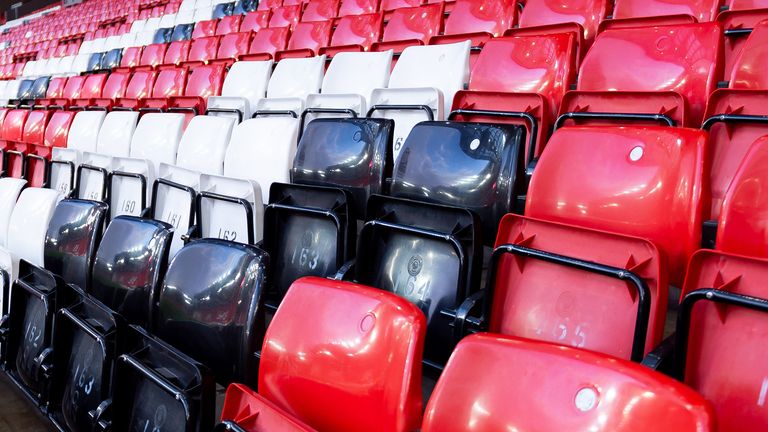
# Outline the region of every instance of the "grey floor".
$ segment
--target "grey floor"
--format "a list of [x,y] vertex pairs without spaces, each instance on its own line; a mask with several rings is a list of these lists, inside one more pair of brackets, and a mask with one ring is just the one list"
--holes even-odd
[[42,432],[54,430],[50,425],[35,408],[14,386],[5,375],[4,373],[0,373],[0,432]]

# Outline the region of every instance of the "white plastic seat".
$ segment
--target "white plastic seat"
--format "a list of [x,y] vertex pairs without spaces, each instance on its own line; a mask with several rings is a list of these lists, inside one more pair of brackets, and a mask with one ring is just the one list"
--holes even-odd
[[159,17],[148,18],[144,26],[142,31],[147,32],[152,32],[154,33],[159,27],[160,29],[160,22],[161,18]]
[[[268,201],[271,184],[275,182],[289,182],[289,172],[296,152],[299,120],[289,116],[268,116],[246,120],[235,127],[225,156],[223,176],[205,175],[201,177],[200,191],[248,201],[253,212],[253,242],[261,241],[263,235],[263,206]],[[248,223],[243,206],[228,201],[212,199],[202,199],[201,204],[200,225],[202,237],[214,237],[243,242],[248,242]]]
[[189,24],[194,23],[194,9],[187,9],[185,10],[180,10],[176,15],[175,21],[175,25],[185,24]]
[[[250,118],[257,102],[265,97],[273,66],[273,60],[267,61],[240,61],[234,63],[225,78],[222,90],[221,96],[209,96],[208,101],[208,109],[225,109],[236,110],[241,113],[243,119]],[[211,115],[233,115],[228,113],[211,113]]]
[[155,182],[152,204],[154,218],[169,223],[175,227],[171,249],[171,255],[175,254],[183,245],[181,236],[187,232],[192,224],[194,215],[192,210],[196,194],[200,187],[200,174],[213,175],[222,175],[225,154],[230,141],[234,120],[230,118],[206,116],[196,116],[191,120],[180,141],[175,165],[160,163],[159,179]]
[[161,17],[160,18],[159,28],[170,28],[174,27],[176,18],[176,14],[168,14]]
[[50,175],[50,187],[67,195],[74,187],[76,169],[80,164],[84,152],[95,152],[99,133],[107,113],[102,111],[83,111],[76,114],[73,120],[67,138],[67,147],[53,147],[52,152],[52,161]]
[[31,77],[35,76],[35,75],[39,61],[37,60],[33,60],[27,62],[22,70],[22,76],[25,77]]
[[142,116],[133,134],[131,141],[129,157],[122,157],[113,159],[112,164],[113,169],[111,182],[109,186],[109,198],[111,214],[127,214],[138,216],[151,200],[151,188],[162,163],[175,164],[177,152],[184,127],[185,115],[178,113],[149,113]]
[[[342,52],[334,56],[325,74],[320,94],[310,94],[307,98],[306,109],[351,109],[359,116],[364,116],[368,108],[371,95],[374,89],[387,87],[389,80],[393,55],[393,50],[383,52]],[[339,117],[337,115],[306,113],[305,124],[315,118],[333,116]]]
[[213,14],[214,8],[211,6],[202,6],[204,7],[199,7],[195,9],[194,17],[194,21],[197,22],[210,20],[213,18]]
[[326,55],[307,58],[292,58],[284,59],[278,62],[270,79],[267,90],[267,99],[259,101],[259,106],[267,110],[289,110],[299,114],[303,111],[307,96],[319,92],[322,85],[325,69]]
[[5,81],[0,81],[0,100],[5,100],[6,89],[8,84],[11,81],[7,81],[3,80]]
[[133,137],[140,113],[133,111],[113,111],[105,117],[98,134],[95,152],[84,152],[81,167],[78,171],[78,198],[102,201],[106,198],[104,194],[107,186],[108,174],[113,168],[113,158],[129,157]]
[[45,65],[41,70],[41,74],[38,76],[51,76],[55,75],[58,71],[58,66],[62,58],[53,57],[49,59]]
[[119,37],[121,38],[120,39],[119,44],[119,48],[125,48],[137,46],[136,44],[136,40],[137,34],[135,33],[126,33]]
[[16,99],[17,97],[21,81],[21,80],[17,79],[13,80],[7,82],[4,94],[3,93],[4,104],[7,104],[8,101],[12,99]]
[[92,40],[92,53],[99,53],[107,51],[106,46],[107,38],[101,38],[97,39]]
[[183,0],[179,7],[179,12],[184,11],[194,11],[196,2],[195,0]]
[[[469,59],[471,44],[470,40],[458,43],[442,45],[416,46],[405,48],[391,74],[388,88],[374,89],[371,99],[371,107],[376,106],[397,105],[426,106],[431,109],[434,120],[443,120],[450,109],[456,92],[463,89],[469,78]],[[416,123],[430,119],[426,112],[419,110],[398,110],[386,109],[373,112],[371,117],[395,119],[394,156],[396,161],[402,144]]]
[[[18,273],[19,261],[23,259],[35,265],[42,267],[44,263],[44,246],[48,225],[58,202],[63,199],[63,195],[53,189],[35,188],[25,188],[19,195],[8,221],[6,245],[0,248],[0,268],[9,274],[9,283],[14,281]],[[0,288],[0,301],[4,300],[2,290]],[[14,189],[11,193],[16,193]]]
[[106,37],[105,46],[105,51],[110,51],[114,49],[121,48],[122,48],[121,41],[121,36],[111,36],[107,38]]
[[94,52],[93,49],[93,40],[86,40],[81,43],[81,44],[78,51],[78,54],[90,54]]
[[144,30],[145,25],[147,20],[142,19],[140,20],[136,20],[131,24],[130,33],[138,33]]
[[136,46],[146,46],[152,44],[154,40],[154,31],[144,31],[137,34],[135,41]]
[[195,6],[196,9],[200,9],[200,8],[212,6],[212,0],[197,0]]
[[[61,61],[60,66],[61,70],[60,73],[65,75],[72,74],[79,74],[87,70],[90,54],[79,54],[76,56],[72,57],[69,68],[67,68],[67,71],[64,71],[64,60]],[[66,59],[67,57],[63,58]]]
[[7,246],[8,225],[14,208],[20,194],[27,183],[27,180],[9,177],[0,178],[0,247]]

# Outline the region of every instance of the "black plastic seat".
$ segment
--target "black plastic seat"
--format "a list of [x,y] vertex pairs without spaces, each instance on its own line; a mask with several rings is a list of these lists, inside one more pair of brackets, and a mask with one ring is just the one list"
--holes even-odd
[[233,15],[244,15],[250,12],[257,11],[258,1],[256,0],[238,0],[235,4],[233,12]]
[[86,69],[87,72],[90,72],[102,70],[102,62],[104,57],[106,53],[104,51],[99,53],[92,53],[89,58]]
[[473,212],[465,209],[381,196],[372,196],[369,200],[366,222],[361,230],[355,268],[355,281],[389,291],[402,296],[418,306],[427,317],[427,335],[424,358],[427,365],[438,366],[444,364],[461,335],[455,335],[452,324],[457,309],[478,287],[482,269],[482,246],[479,220]]
[[467,208],[479,215],[484,227],[484,238],[489,245],[493,242],[499,222],[504,214],[515,211],[516,205],[527,189],[523,156],[524,152],[525,130],[522,126],[501,124],[447,122],[422,122],[415,126],[404,143],[394,169],[390,192],[392,196]]
[[256,368],[253,364],[255,352],[260,349],[265,327],[262,296],[266,282],[268,257],[265,252],[253,246],[217,239],[202,239],[187,244],[176,254],[168,269],[158,297],[157,322],[154,328],[154,334],[183,352],[211,368],[220,382],[228,383],[233,380],[255,384]]
[[158,28],[155,32],[153,39],[153,44],[162,43],[168,43],[171,41],[171,37],[174,29],[172,26],[167,28]]
[[350,191],[354,199],[354,207],[360,218],[364,217],[365,207],[369,195],[384,193],[387,179],[391,177],[393,163],[391,151],[394,128],[394,120],[361,118],[337,119],[320,118],[311,121],[303,132],[296,154],[291,172],[292,183],[342,187]]
[[294,185],[274,183],[270,190],[270,203],[265,210],[264,249],[270,254],[270,288],[266,296],[266,306],[272,310],[276,309],[291,284],[300,277],[309,276],[332,276],[349,260],[354,256],[356,241],[357,218],[349,203],[351,199],[350,193],[344,189],[316,186]]
[[50,76],[43,76],[35,79],[30,90],[30,99],[40,99],[45,98],[50,80]]
[[235,7],[235,3],[234,2],[230,3],[222,3],[215,5],[213,12],[213,19],[220,19],[224,17],[233,15]]
[[179,24],[174,27],[171,37],[171,42],[177,41],[181,41],[190,40],[191,38],[194,27],[194,24]]
[[2,305],[7,315],[2,325],[3,347],[6,351],[4,361],[14,379],[31,398],[39,403],[46,403],[49,383],[54,315],[60,309],[77,297],[66,287],[67,283],[85,287],[90,274],[96,248],[99,242],[106,217],[107,207],[102,203],[69,199],[58,202],[50,221],[44,247],[44,263],[47,269],[37,267],[22,260],[20,266],[18,280],[13,284],[10,299],[11,309],[7,311],[7,305]]
[[206,432],[213,429],[215,401],[215,384],[212,376],[206,367],[160,340],[149,335],[139,327],[131,326],[128,331],[127,352],[118,358],[115,370],[115,389],[112,410],[111,430],[115,432],[142,431],[167,431]]
[[167,265],[172,235],[172,227],[168,224],[159,221],[128,216],[118,216],[111,221],[105,232],[97,252],[92,271],[91,294],[105,305],[121,315],[130,323],[146,326],[150,323],[151,311],[162,282],[162,278]]
[[20,82],[18,90],[16,100],[28,100],[32,99],[32,89],[35,80],[31,79],[25,79]]
[[123,50],[122,48],[115,48],[105,53],[104,58],[103,56],[101,67],[106,70],[115,68],[120,66]]

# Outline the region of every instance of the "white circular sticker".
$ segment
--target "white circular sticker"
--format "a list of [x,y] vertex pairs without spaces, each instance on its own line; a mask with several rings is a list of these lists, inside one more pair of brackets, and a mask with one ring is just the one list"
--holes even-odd
[[642,147],[638,146],[632,149],[629,156],[632,161],[635,162],[642,158],[644,151]]
[[470,149],[473,150],[477,150],[477,147],[478,149],[480,145],[480,141],[479,139],[475,139],[470,142]]
[[586,387],[579,390],[576,395],[575,400],[575,404],[578,410],[584,412],[592,410],[597,404],[598,398],[597,392],[592,388]]

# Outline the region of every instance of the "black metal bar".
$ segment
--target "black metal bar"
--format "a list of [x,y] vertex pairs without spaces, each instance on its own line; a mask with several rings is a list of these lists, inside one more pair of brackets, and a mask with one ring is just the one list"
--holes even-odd
[[620,121],[650,121],[662,123],[670,127],[676,127],[676,122],[672,118],[664,114],[630,113],[618,113],[596,112],[570,112],[560,115],[556,120],[552,130],[556,130],[563,125],[564,122],[568,120],[591,119],[622,120]]
[[69,185],[69,189],[66,193],[67,196],[70,196],[72,192],[75,188],[74,186],[75,178],[75,167],[74,162],[70,161],[65,161],[51,160],[51,173],[53,170],[53,165],[59,164],[69,166],[69,178],[70,176]]
[[505,244],[494,249],[491,260],[487,282],[486,297],[484,312],[484,318],[490,316],[490,304],[493,298],[493,291],[497,269],[501,256],[508,254],[518,255],[597,274],[629,282],[635,287],[638,294],[638,306],[632,346],[631,359],[636,362],[641,362],[644,354],[650,311],[651,293],[646,283],[636,274],[628,270],[557,254],[512,244]]
[[708,130],[716,123],[764,123],[768,126],[768,116],[752,115],[726,114],[718,114],[705,119],[702,124],[701,129]]
[[194,115],[198,115],[198,112],[196,108],[192,107],[169,107],[166,112],[189,112],[193,114]]
[[259,116],[284,116],[288,115],[296,119],[298,117],[297,113],[291,110],[258,110],[254,111],[251,118],[255,118]]
[[689,293],[684,297],[679,309],[677,317],[674,356],[674,375],[679,381],[684,381],[687,356],[688,341],[693,308],[698,302],[703,300],[735,306],[765,313],[768,313],[768,300],[761,298],[749,296],[711,288],[700,288]]
[[454,120],[456,116],[463,115],[478,115],[505,118],[513,118],[522,119],[528,122],[530,133],[527,156],[525,166],[528,167],[531,163],[535,154],[536,145],[539,125],[537,120],[534,116],[527,112],[521,111],[503,111],[485,110],[463,109],[459,109],[451,112],[448,116],[449,121]]
[[109,200],[110,208],[115,208],[113,203],[111,202],[114,195],[112,190],[112,186],[114,177],[124,177],[137,179],[141,185],[141,193],[140,204],[142,210],[146,208],[146,193],[147,181],[146,177],[142,174],[122,171],[114,171],[109,174],[108,181]]
[[753,30],[753,28],[734,28],[730,29],[726,29],[724,32],[724,36],[729,37],[738,37],[747,36],[751,34]]
[[325,108],[316,107],[305,109],[302,113],[300,119],[298,135],[298,142],[301,138],[303,134],[305,127],[306,116],[309,114],[345,114],[350,117],[354,118],[358,117],[358,113],[352,109],[346,108]]
[[367,111],[366,117],[371,117],[373,113],[377,111],[398,110],[423,111],[427,114],[429,121],[434,121],[434,113],[431,107],[424,105],[386,105],[382,104],[373,106]]
[[243,120],[244,114],[241,110],[233,108],[228,108],[212,107],[214,108],[209,108],[205,111],[205,115],[212,113],[219,113],[236,114],[238,118],[238,123],[241,123]]
[[215,426],[214,432],[248,432],[233,421],[229,420],[225,420]]
[[[25,166],[29,164],[31,159],[38,160],[43,164],[43,183],[40,187],[48,188],[50,183],[50,162],[45,158],[41,156],[34,154],[28,154],[27,157],[28,158],[25,162]],[[25,171],[29,172],[28,167]],[[28,181],[31,179],[27,179]]]
[[250,202],[245,199],[216,193],[207,191],[202,191],[197,194],[196,200],[196,206],[198,222],[202,230],[202,221],[204,220],[202,216],[202,203],[203,199],[209,199],[227,202],[241,206],[244,210],[246,214],[247,224],[247,244],[253,244],[255,236],[254,231],[255,230],[254,225],[253,207]]
[[85,110],[96,111],[102,111],[107,112],[108,110],[108,108],[106,107],[93,105],[91,106],[87,106],[84,108]]
[[99,172],[102,176],[101,196],[98,201],[104,201],[106,197],[107,190],[108,172],[105,168],[95,166],[88,164],[80,164],[77,169],[77,183],[76,193],[76,197],[84,199],[93,199],[86,197],[80,197],[80,189],[82,185],[82,170],[94,171]]
[[158,218],[154,211],[157,209],[157,203],[158,189],[160,185],[164,185],[170,187],[181,190],[187,193],[190,199],[189,218],[187,225],[187,227],[193,225],[195,214],[195,205],[196,191],[192,187],[163,178],[159,178],[154,181],[153,188],[152,207],[151,212],[153,220]]
[[137,110],[141,113],[152,112],[158,113],[162,113],[164,111],[160,108],[156,107],[142,107]]
[[26,157],[24,153],[14,150],[4,150],[4,167],[6,172],[10,172],[9,167],[9,155],[13,155],[19,157],[21,160],[21,178],[26,179],[26,160],[25,162]]
[[180,402],[184,410],[185,418],[186,422],[189,422],[191,415],[191,411],[189,402],[183,392],[173,385],[160,375],[150,368],[146,366],[127,353],[119,357],[119,360],[129,365],[130,366],[142,375],[150,379],[155,384],[160,387],[165,391],[173,396],[176,400]]

